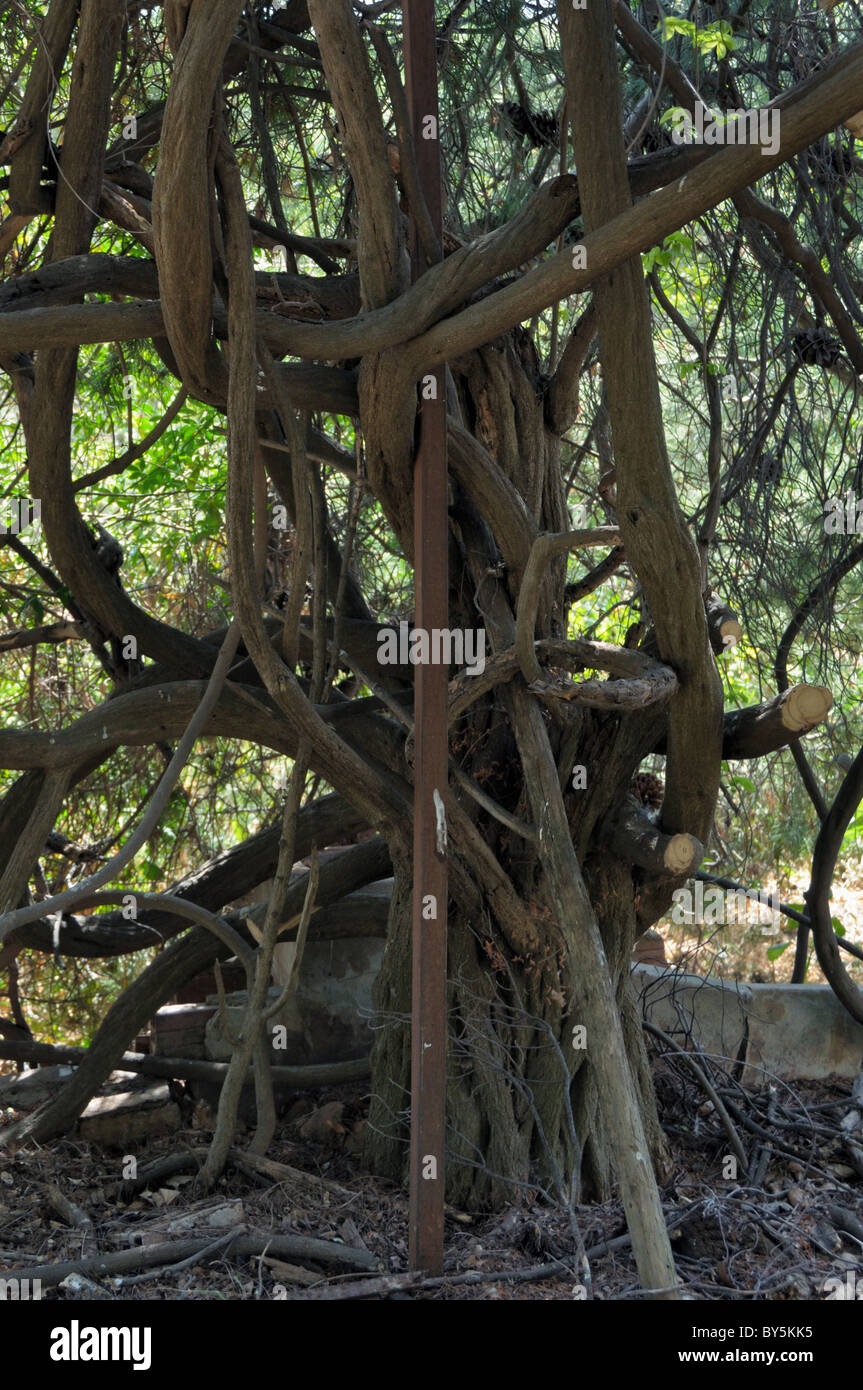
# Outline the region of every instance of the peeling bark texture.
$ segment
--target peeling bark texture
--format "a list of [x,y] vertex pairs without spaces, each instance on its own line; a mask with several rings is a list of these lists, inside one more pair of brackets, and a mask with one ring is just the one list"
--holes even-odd
[[408,268],[397,228],[397,201],[386,152],[386,140],[367,55],[349,0],[309,0],[309,14],[316,34],[357,191],[359,231],[358,252],[362,307],[374,309],[385,304],[407,285]]
[[68,49],[78,14],[78,0],[52,0],[43,25],[18,118],[17,127],[24,139],[16,151],[11,163],[9,201],[11,211],[26,217],[44,211],[44,203],[40,195],[40,179],[48,144],[48,117],[52,95]]
[[153,232],[167,336],[184,382],[191,392],[218,389],[225,375],[212,340],[212,215],[213,121],[217,84],[227,47],[243,8],[243,0],[193,0],[187,5],[172,7],[169,32],[175,53],[175,70],[162,122],[161,151],[153,198]]
[[[617,476],[617,509],[626,552],[642,583],[656,631],[660,658],[673,666],[681,683],[670,707],[663,827],[670,832],[689,831],[704,842],[710,829],[718,787],[721,740],[722,689],[708,642],[697,553],[683,518],[674,489],[663,430],[647,292],[639,260],[634,257],[595,289],[602,359],[608,390]],[[585,226],[588,232],[631,205],[622,144],[620,103],[612,27],[605,7],[594,6],[589,14],[561,4],[559,8]]]

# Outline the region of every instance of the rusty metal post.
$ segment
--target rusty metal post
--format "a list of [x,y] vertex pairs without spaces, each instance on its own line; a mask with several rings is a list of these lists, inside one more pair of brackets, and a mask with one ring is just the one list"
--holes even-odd
[[[448,666],[422,663],[416,667],[414,714],[415,720],[411,1124],[409,1242],[411,1268],[440,1274],[443,1262],[445,1102],[446,1078],[446,958],[447,890],[446,833],[442,799],[448,776],[447,702]],[[418,443],[414,474],[415,518],[415,625],[429,633],[448,628],[448,524],[445,374],[441,368],[421,378]],[[434,0],[402,0],[407,95],[420,185],[439,241],[443,230]],[[414,279],[425,269],[414,226],[412,257]]]

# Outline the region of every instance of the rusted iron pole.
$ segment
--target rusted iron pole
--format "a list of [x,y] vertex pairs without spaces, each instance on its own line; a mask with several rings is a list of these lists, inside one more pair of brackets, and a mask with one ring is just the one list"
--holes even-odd
[[[415,671],[415,715],[411,1119],[409,1246],[411,1268],[439,1275],[443,1264],[445,1104],[446,1076],[446,960],[447,892],[446,831],[442,799],[448,776],[447,701],[448,668],[442,664],[419,664]],[[448,628],[448,524],[445,374],[441,368],[421,377],[418,440],[414,474],[415,567],[415,625],[428,633]],[[407,94],[419,182],[439,242],[442,234],[442,203],[434,0],[403,0],[402,10]],[[414,222],[412,260],[414,279],[426,268]]]

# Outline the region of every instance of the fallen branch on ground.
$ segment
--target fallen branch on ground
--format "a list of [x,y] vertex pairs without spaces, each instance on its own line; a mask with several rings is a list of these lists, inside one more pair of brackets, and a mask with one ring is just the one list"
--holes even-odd
[[[117,1063],[117,1070],[170,1079],[198,1080],[222,1084],[230,1064],[191,1059],[158,1057],[126,1052]],[[370,1075],[370,1060],[365,1057],[340,1063],[273,1067],[272,1075],[275,1084],[302,1089],[308,1089],[364,1079]],[[86,1058],[89,1049],[38,1043],[28,1040],[14,1041],[0,1039],[0,1060],[8,1059],[43,1064],[61,1064],[76,1065]],[[252,1084],[253,1076],[250,1068],[246,1084]]]
[[[6,1271],[19,1280],[40,1280],[43,1288],[54,1287],[71,1274],[97,1278],[109,1278],[160,1265],[174,1265],[201,1254],[213,1244],[212,1237],[161,1242],[105,1254],[98,1254],[74,1261],[25,1267],[6,1267]],[[374,1273],[380,1268],[378,1258],[366,1251],[311,1237],[263,1233],[238,1236],[232,1253],[241,1257],[267,1254]]]

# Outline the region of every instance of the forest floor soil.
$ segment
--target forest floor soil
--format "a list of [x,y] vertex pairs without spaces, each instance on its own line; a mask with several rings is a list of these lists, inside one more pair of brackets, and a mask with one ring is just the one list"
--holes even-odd
[[[392,1298],[509,1300],[642,1299],[619,1200],[580,1205],[572,1212],[535,1188],[514,1189],[510,1208],[487,1216],[446,1209],[444,1280],[412,1284],[408,1268],[407,1191],[364,1172],[360,1153],[368,1089],[359,1083],[301,1097],[284,1116],[268,1153],[269,1173],[232,1161],[215,1190],[200,1191],[194,1176],[206,1153],[212,1117],[207,1108],[180,1097],[184,1121],[180,1132],[137,1144],[123,1155],[71,1137],[19,1153],[0,1152],[0,1280],[38,1274],[38,1268],[183,1240],[184,1265],[165,1255],[158,1266],[102,1275],[88,1268],[64,1285],[52,1274],[40,1294],[50,1300],[234,1300]],[[841,1288],[863,1289],[863,1166],[859,1163],[861,1126],[851,1135],[841,1125],[855,1109],[848,1083],[801,1083],[754,1095],[719,1076],[748,1160],[748,1171],[734,1175],[728,1132],[687,1067],[664,1058],[654,1065],[657,1091],[674,1167],[662,1194],[679,1279],[694,1300],[803,1300],[842,1296]],[[267,1252],[268,1237],[312,1237],[335,1246],[334,1263]],[[338,1246],[366,1253],[369,1271],[338,1267]],[[231,1254],[231,1232],[262,1238],[257,1254]],[[188,1241],[197,1238],[206,1252],[188,1262]],[[236,1149],[240,1155],[250,1136],[239,1135]],[[58,1208],[57,1189],[72,1210]],[[0,1126],[15,1118],[0,1111]]]

